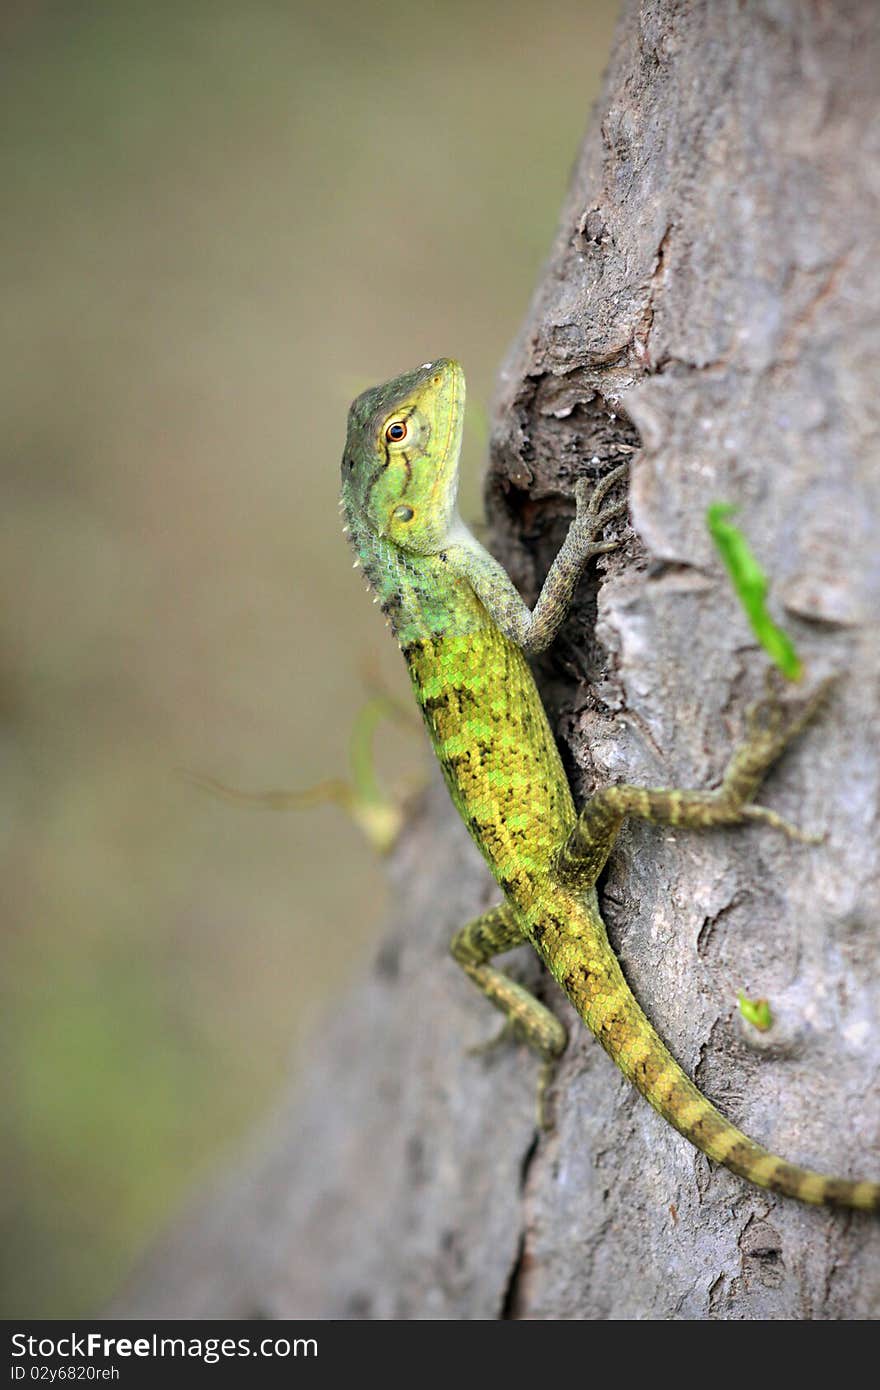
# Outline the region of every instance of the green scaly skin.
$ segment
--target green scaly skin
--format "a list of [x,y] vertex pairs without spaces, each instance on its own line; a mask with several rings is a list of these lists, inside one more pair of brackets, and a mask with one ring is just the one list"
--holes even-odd
[[576,1009],[620,1069],[662,1116],[701,1151],[753,1183],[809,1203],[880,1209],[880,1183],[830,1177],[790,1164],[759,1146],[735,1128],[694,1085],[669,1053],[634,998],[607,939],[594,887],[627,815],[694,829],[763,821],[797,836],[798,832],[751,799],[771,765],[814,713],[824,692],[820,690],[795,718],[771,695],[750,711],[748,736],[733,753],[720,787],[710,792],[613,786],[594,794],[578,816],[545,713],[524,655],[549,646],[567,611],[578,579],[590,557],[618,543],[599,539],[607,523],[625,512],[625,503],[601,506],[625,470],[616,469],[590,494],[583,483],[577,487],[577,514],[531,613],[503,570],[466,529],[455,511],[465,392],[463,372],[457,363],[441,358],[360,395],[351,407],[342,473],[342,504],[357,559],[394,629],[453,801],[503,891],[503,903],[459,931],[452,944],[454,958],[549,1067],[565,1048],[566,1031],[550,1011],[490,963],[492,957],[526,940],[533,945]]

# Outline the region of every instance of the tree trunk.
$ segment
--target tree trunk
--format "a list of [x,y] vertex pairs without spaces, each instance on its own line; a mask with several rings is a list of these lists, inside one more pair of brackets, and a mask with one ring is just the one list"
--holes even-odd
[[[716,781],[766,669],[712,547],[704,520],[710,501],[731,501],[772,583],[771,602],[816,677],[839,672],[832,702],[769,778],[762,799],[827,842],[804,848],[765,828],[688,835],[634,823],[622,834],[602,895],[611,938],[638,999],[685,1069],[738,1126],[786,1158],[835,1173],[880,1178],[878,767],[878,330],[880,326],[880,131],[876,114],[880,27],[876,0],[753,0],[750,4],[631,0],[620,21],[604,92],[578,161],[554,249],[522,332],[500,376],[488,491],[495,547],[528,598],[534,596],[570,517],[573,481],[630,457],[632,539],[583,583],[578,607],[538,672],[578,796],[612,780],[701,787]],[[371,975],[341,1001],[315,1045],[307,1081],[251,1157],[149,1260],[112,1311],[127,1316],[674,1318],[855,1318],[880,1314],[880,1221],[812,1208],[759,1191],[698,1155],[628,1085],[524,952],[521,970],[571,1023],[571,1041],[554,1083],[555,1129],[535,1133],[535,1061],[520,1047],[469,1057],[496,1017],[446,954],[453,929],[495,900],[491,883],[437,781],[415,813],[391,865],[400,907]],[[763,1036],[739,1019],[737,991],[769,998],[775,1023]]]

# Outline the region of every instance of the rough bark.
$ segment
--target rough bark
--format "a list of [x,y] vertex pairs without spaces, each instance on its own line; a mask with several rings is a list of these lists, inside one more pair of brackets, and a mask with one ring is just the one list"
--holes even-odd
[[[764,800],[828,841],[811,850],[760,828],[698,836],[632,824],[623,835],[603,892],[610,932],[638,998],[682,1063],[735,1123],[782,1155],[829,1171],[880,1178],[878,764],[878,326],[880,322],[880,132],[876,115],[880,28],[875,0],[754,0],[750,4],[645,2],[625,5],[602,98],[580,155],[549,264],[499,385],[489,485],[496,546],[526,593],[534,594],[563,533],[574,479],[632,454],[632,540],[583,585],[578,608],[540,673],[578,794],[610,780],[705,786],[717,778],[765,667],[712,550],[703,519],[709,501],[730,500],[772,580],[772,603],[816,674],[840,672],[834,703],[769,779]],[[152,1256],[113,1311],[121,1315],[623,1318],[835,1318],[880,1313],[880,1222],[777,1199],[708,1164],[636,1095],[576,1020],[555,1087],[556,1130],[535,1135],[533,1062],[520,1048],[469,1058],[464,1049],[492,1030],[495,1017],[445,954],[453,928],[494,900],[490,881],[437,785],[425,799],[392,862],[400,909],[372,973],[342,1001],[316,1044],[307,1080],[250,1159]],[[738,1020],[736,991],[769,996],[776,1022],[764,1038]]]

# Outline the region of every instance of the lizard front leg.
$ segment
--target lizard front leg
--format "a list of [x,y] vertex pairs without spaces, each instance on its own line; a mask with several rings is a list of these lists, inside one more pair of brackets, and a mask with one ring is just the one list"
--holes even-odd
[[455,572],[466,578],[498,627],[527,654],[538,654],[551,645],[569,611],[576,585],[590,558],[610,552],[620,545],[620,539],[598,540],[606,525],[626,513],[628,503],[624,500],[603,509],[602,504],[609,490],[622,481],[628,472],[628,464],[624,463],[613,470],[592,489],[587,480],[579,480],[575,489],[577,512],[564,541],[555,558],[533,609],[529,609],[517,591],[505,569],[467,532],[445,552],[447,561]]
[[824,681],[797,714],[792,717],[773,690],[748,710],[748,733],[729,758],[720,786],[708,791],[636,787],[627,783],[605,788],[590,797],[557,857],[557,868],[563,881],[583,889],[594,885],[607,860],[626,815],[694,830],[762,821],[805,843],[816,841],[767,808],[752,804],[752,798],[772,765],[818,711],[832,682]]

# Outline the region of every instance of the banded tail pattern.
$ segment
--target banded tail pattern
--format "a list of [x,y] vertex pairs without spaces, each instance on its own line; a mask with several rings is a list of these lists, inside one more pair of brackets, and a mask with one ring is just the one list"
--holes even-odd
[[[880,1183],[826,1175],[789,1162],[762,1147],[736,1128],[700,1091],[669,1052],[633,996],[609,942],[597,908],[572,900],[566,907],[563,934],[530,933],[542,937],[538,949],[584,1022],[627,1078],[661,1116],[704,1154],[757,1186],[812,1204],[880,1211]],[[554,894],[552,912],[558,917],[562,904]],[[577,943],[572,950],[573,933]]]

